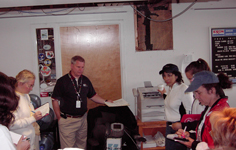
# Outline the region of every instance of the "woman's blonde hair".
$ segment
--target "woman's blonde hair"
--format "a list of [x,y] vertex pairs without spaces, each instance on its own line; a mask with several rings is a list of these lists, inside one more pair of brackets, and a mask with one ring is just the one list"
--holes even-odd
[[222,111],[216,111],[212,112],[211,117],[210,115],[210,120],[212,128],[211,135],[214,141],[215,148],[216,147],[225,147],[223,146],[230,147],[236,147],[236,108],[226,108]]
[[24,83],[28,82],[30,79],[35,79],[35,77],[34,73],[31,72],[31,71],[24,69],[26,70],[23,70],[17,74],[16,79],[17,83],[21,82]]

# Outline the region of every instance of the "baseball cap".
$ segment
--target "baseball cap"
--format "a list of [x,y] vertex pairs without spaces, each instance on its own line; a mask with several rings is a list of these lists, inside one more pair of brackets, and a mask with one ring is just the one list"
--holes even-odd
[[167,65],[163,66],[162,70],[158,73],[161,74],[165,73],[163,72],[171,73],[175,71],[179,71],[178,67],[176,65],[172,64],[165,64]]
[[186,92],[191,92],[197,90],[202,84],[206,84],[219,83],[219,79],[218,78],[213,72],[209,71],[202,71],[200,72],[199,72],[195,74],[194,75],[192,81],[190,85],[185,91]]

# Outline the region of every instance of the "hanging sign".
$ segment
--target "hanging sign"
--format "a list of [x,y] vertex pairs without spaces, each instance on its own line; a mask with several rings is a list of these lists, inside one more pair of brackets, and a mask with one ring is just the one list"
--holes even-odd
[[210,28],[211,42],[211,63],[212,71],[215,73],[223,72],[226,73],[233,82],[234,83],[236,83],[236,27],[224,27],[220,28]]

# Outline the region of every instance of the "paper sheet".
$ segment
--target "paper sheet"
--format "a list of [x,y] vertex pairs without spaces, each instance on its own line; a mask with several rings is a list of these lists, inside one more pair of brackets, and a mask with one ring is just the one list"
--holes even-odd
[[174,140],[175,137],[179,137],[178,136],[177,134],[168,134],[167,137],[169,139]]
[[20,139],[22,135],[15,133],[11,131],[10,132],[10,133],[13,143],[17,144]]
[[35,108],[35,113],[37,111],[41,111],[43,117],[44,116],[45,116],[49,114],[49,109],[50,111],[49,107],[50,109],[49,104],[48,102],[44,104],[36,109]]
[[105,102],[106,105],[110,107],[114,107],[125,106],[129,106],[128,102],[123,99],[120,99],[113,101],[113,103],[109,102]]

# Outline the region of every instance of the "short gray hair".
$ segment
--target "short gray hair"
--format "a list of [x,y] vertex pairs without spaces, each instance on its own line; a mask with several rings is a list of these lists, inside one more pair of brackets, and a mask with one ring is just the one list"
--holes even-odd
[[72,57],[71,60],[71,64],[74,64],[76,61],[85,62],[84,58],[80,56],[77,55],[77,56]]

